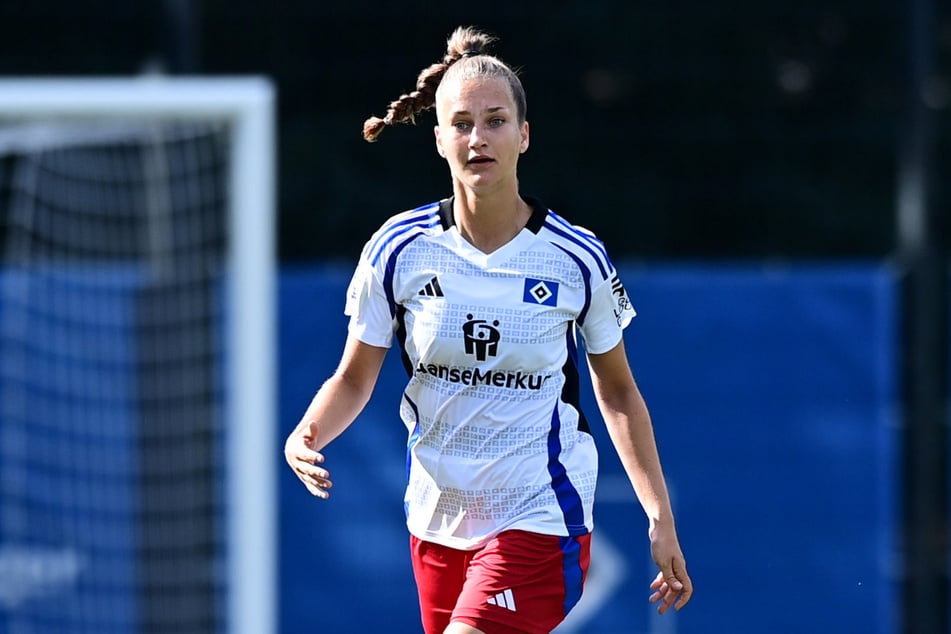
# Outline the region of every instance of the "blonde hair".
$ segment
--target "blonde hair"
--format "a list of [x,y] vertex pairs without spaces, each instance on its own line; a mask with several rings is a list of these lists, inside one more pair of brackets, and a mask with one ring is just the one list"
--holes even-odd
[[499,59],[487,53],[488,46],[497,39],[473,27],[458,27],[448,39],[446,52],[442,60],[424,69],[418,76],[415,90],[390,103],[385,118],[371,117],[366,120],[363,127],[363,138],[369,142],[375,142],[386,126],[401,123],[414,123],[416,115],[434,106],[438,87],[444,79],[469,79],[483,77],[500,77],[508,83],[516,106],[516,114],[520,124],[526,120],[526,99],[524,89],[515,71]]

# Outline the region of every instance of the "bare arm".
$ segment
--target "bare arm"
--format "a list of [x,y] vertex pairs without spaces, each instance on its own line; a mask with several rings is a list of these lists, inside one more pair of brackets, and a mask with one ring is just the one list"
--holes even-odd
[[327,499],[332,485],[329,472],[320,465],[325,461],[321,450],[344,431],[356,418],[369,400],[377,380],[387,349],[368,345],[348,336],[341,362],[335,372],[320,388],[296,427],[287,438],[284,451],[287,462],[311,493],[317,497]]
[[658,612],[663,613],[672,605],[678,610],[690,600],[693,590],[676,532],[673,514],[655,440],[649,412],[632,374],[622,342],[606,353],[588,355],[595,395],[610,437],[637,496],[648,518],[652,555],[660,571],[650,587],[655,591],[650,602],[661,601]]

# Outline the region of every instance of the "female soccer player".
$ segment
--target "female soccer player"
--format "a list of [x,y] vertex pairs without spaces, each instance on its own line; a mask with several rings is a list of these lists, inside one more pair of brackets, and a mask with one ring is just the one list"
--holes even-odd
[[391,217],[366,243],[349,288],[345,311],[350,319],[347,343],[338,368],[317,393],[284,447],[287,461],[312,494],[326,500],[332,484],[322,450],[351,424],[371,396],[386,352],[395,334],[409,378],[399,413],[409,432],[406,513],[424,628],[427,634],[548,634],[579,600],[589,561],[597,462],[596,448],[579,404],[577,333],[582,337],[597,402],[613,443],[648,519],[652,555],[660,571],[650,586],[661,613],[685,606],[693,591],[677,535],[648,412],[629,368],[621,333],[635,313],[600,240],[519,191],[516,163],[529,146],[525,93],[513,69],[485,51],[493,38],[472,28],[459,28],[451,35],[445,57],[420,73],[415,91],[391,103],[384,119],[368,118],[363,136],[373,142],[386,126],[413,120],[418,112],[436,106],[435,148],[448,162],[454,196]]

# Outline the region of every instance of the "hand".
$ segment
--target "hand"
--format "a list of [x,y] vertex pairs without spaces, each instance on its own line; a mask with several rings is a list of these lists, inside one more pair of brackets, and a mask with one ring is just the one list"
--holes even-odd
[[306,423],[302,422],[288,437],[285,444],[284,454],[287,462],[311,494],[322,499],[329,499],[329,490],[332,486],[329,472],[318,465],[324,462],[324,456],[315,450],[317,434],[317,427],[314,421]]
[[649,587],[654,591],[649,598],[651,604],[660,601],[657,612],[662,615],[672,606],[679,611],[691,598],[693,591],[692,582],[687,572],[685,559],[682,553],[675,533],[672,528],[665,530],[657,528],[651,534],[651,545],[652,555],[660,571]]

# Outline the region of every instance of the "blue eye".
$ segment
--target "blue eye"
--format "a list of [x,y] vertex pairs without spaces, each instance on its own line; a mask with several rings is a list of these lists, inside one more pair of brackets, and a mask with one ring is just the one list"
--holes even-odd
[[470,124],[467,122],[460,122],[453,123],[453,126],[456,130],[461,132],[469,130]]
[[502,118],[494,118],[490,121],[490,125],[494,127],[498,127],[504,124],[506,121]]

